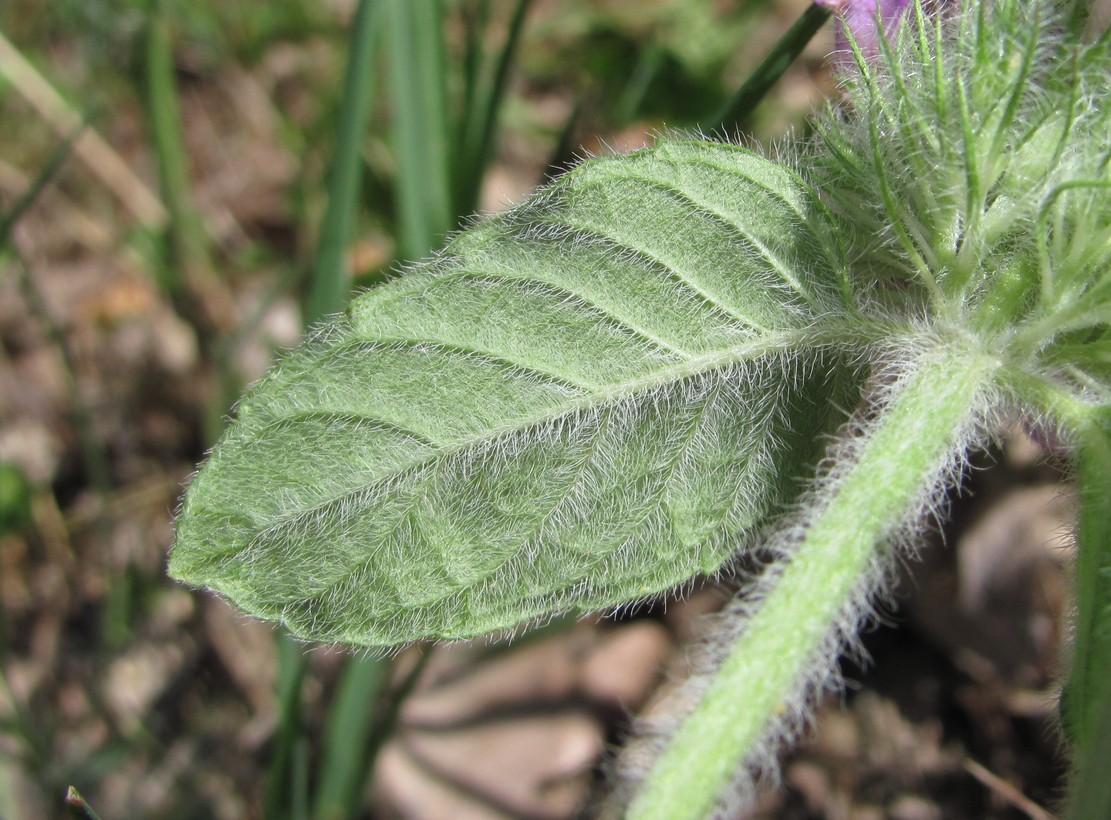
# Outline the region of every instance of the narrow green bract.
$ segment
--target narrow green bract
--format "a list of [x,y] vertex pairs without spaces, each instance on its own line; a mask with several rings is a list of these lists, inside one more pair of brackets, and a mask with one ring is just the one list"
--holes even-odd
[[837,406],[851,405],[852,369],[822,350],[842,315],[840,254],[826,217],[800,179],[769,160],[732,146],[675,141],[633,155],[588,162],[524,205],[456,236],[437,260],[361,297],[284,360],[242,400],[235,421],[193,482],[180,514],[170,568],[173,577],[222,593],[249,614],[281,621],[300,637],[365,645],[391,645],[424,638],[462,638],[512,627],[556,612],[594,610],[632,602],[720,568],[744,536],[759,526],[817,453],[819,435],[838,418]]

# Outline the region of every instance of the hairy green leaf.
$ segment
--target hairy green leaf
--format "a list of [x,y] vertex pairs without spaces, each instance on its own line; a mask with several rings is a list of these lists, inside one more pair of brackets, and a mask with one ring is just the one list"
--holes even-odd
[[503,629],[559,611],[589,611],[635,601],[721,567],[744,536],[760,526],[816,451],[817,439],[852,401],[853,369],[830,350],[844,337],[840,253],[827,219],[802,181],[778,164],[733,146],[676,140],[636,154],[587,162],[529,202],[458,235],[436,260],[360,297],[283,361],[243,399],[234,422],[190,487],[179,520],[169,571],[179,579],[216,590],[253,615],[283,621],[297,636],[367,645],[389,645],[427,637],[460,638]]

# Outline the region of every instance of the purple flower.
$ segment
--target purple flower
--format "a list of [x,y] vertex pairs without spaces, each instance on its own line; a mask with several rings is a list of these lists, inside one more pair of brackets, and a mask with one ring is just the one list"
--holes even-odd
[[815,4],[829,9],[837,15],[841,22],[836,35],[837,60],[844,68],[854,64],[846,32],[850,32],[865,59],[873,59],[879,52],[879,36],[893,37],[904,15],[913,4],[913,0],[814,0]]

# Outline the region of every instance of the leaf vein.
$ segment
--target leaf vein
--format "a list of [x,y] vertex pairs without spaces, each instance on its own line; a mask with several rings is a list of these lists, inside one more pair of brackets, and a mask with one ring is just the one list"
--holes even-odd
[[522,276],[516,276],[506,271],[495,271],[473,266],[469,266],[451,274],[453,278],[478,281],[489,280],[513,285],[519,287],[525,283],[541,286],[554,298],[573,303],[610,325],[639,337],[645,341],[685,358],[691,358],[691,353],[667,341],[627,318],[616,314],[611,306],[604,305],[571,288],[551,280]]
[[571,230],[584,239],[592,239],[603,242],[627,255],[636,257],[641,260],[645,268],[658,268],[668,272],[696,297],[701,299],[707,307],[726,314],[731,318],[758,332],[766,333],[771,330],[737,309],[722,297],[702,285],[687,272],[676,267],[645,248],[634,245],[628,240],[603,231],[601,228],[567,220],[554,222],[549,224]]
[[[674,182],[637,173],[628,173],[624,178],[635,180],[656,188],[688,204],[695,213],[718,222],[737,235],[767,261],[772,270],[797,293],[803,297],[811,307],[820,309],[820,306],[799,278],[792,274],[787,263],[772,249],[754,235],[742,224]],[[792,205],[792,212],[799,213]],[[749,177],[744,178],[751,181]]]

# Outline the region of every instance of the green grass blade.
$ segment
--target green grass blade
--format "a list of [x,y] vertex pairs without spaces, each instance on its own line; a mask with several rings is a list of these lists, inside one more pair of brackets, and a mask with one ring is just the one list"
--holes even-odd
[[76,141],[84,131],[86,125],[82,124],[55,149],[46,163],[26,190],[7,213],[0,217],[0,249],[6,248],[13,228],[35,202],[44,189],[48,186],[69,156]]
[[460,11],[465,32],[465,46],[463,66],[463,103],[459,115],[458,134],[467,135],[473,127],[473,121],[477,113],[476,101],[481,87],[484,49],[483,37],[489,23],[490,9],[490,0],[471,0],[462,4]]
[[625,126],[632,122],[647,96],[653,82],[665,67],[667,52],[665,48],[657,44],[642,50],[636,66],[632,72],[621,94],[613,108],[612,121],[620,126]]
[[573,167],[579,159],[577,152],[578,147],[575,141],[575,135],[583,114],[584,105],[580,99],[575,104],[565,121],[559,133],[556,143],[547,160],[540,183],[545,185],[550,183]]
[[398,168],[396,180],[398,254],[402,259],[419,260],[439,245],[454,226],[450,173],[452,153],[448,138],[443,50],[443,23],[441,5],[437,0],[388,0],[388,58],[394,108],[394,147]]
[[[147,0],[143,58],[147,122],[159,170],[160,190],[169,218],[166,224],[167,253],[152,272],[152,277],[169,296],[177,312],[198,330],[198,339],[205,355],[211,355],[218,340],[230,331],[236,320],[233,296],[217,273],[210,254],[210,239],[200,213],[195,207],[191,194],[184,129],[174,64],[171,5],[167,0]],[[218,375],[219,392],[206,412],[204,431],[206,440],[215,440],[224,426],[224,413],[241,386],[235,373],[223,369]]]
[[[518,0],[517,6],[511,19],[506,39],[499,55],[492,79],[486,84],[481,71],[475,79],[478,85],[470,97],[472,104],[464,114],[461,138],[462,146],[458,165],[459,183],[456,200],[456,214],[463,217],[476,209],[486,170],[496,149],[496,135],[498,116],[504,101],[509,74],[520,43],[524,24],[533,0]],[[481,31],[473,47],[481,48]]]
[[830,17],[830,10],[812,3],[777,43],[742,86],[717,114],[709,120],[709,126],[712,131],[729,135],[740,130],[746,123],[759,103],[800,54]]
[[207,242],[200,219],[191,202],[187,157],[183,134],[183,124],[175,75],[170,19],[163,0],[150,0],[148,7],[148,22],[145,39],[144,64],[146,79],[146,96],[148,120],[158,164],[162,197],[170,216],[168,229],[173,258],[162,269],[161,283],[170,293],[177,293],[183,289],[191,273],[207,263]]
[[333,699],[324,738],[319,784],[316,791],[313,814],[314,820],[345,820],[355,815],[370,768],[369,752],[374,740],[374,720],[380,693],[388,678],[390,662],[377,658],[352,658],[347,662],[338,691]]
[[328,314],[341,311],[347,300],[350,278],[346,262],[346,251],[355,226],[362,173],[362,147],[371,111],[375,80],[374,62],[380,3],[376,0],[360,0],[354,19],[337,129],[336,145],[328,180],[328,202],[321,230],[310,291],[305,309],[305,324],[313,323]]
[[307,810],[296,808],[305,803],[298,785],[304,778],[297,773],[302,766],[303,754],[298,753],[299,746],[303,746],[301,722],[302,718],[301,703],[303,682],[308,669],[308,663],[303,646],[285,633],[277,637],[278,661],[278,724],[273,741],[273,749],[267,775],[267,783],[264,798],[264,816],[270,820],[307,818]]
[[310,790],[309,778],[310,756],[310,745],[308,739],[301,734],[295,740],[291,757],[290,775],[288,790],[290,795],[288,804],[286,808],[287,816],[294,820],[309,820]]

